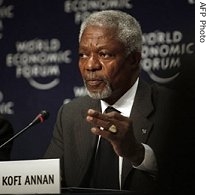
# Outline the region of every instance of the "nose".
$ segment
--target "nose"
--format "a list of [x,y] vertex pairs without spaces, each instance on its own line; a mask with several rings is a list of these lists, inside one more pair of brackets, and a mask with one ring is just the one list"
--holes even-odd
[[86,70],[91,71],[96,71],[101,70],[102,67],[100,62],[97,56],[96,55],[92,55],[87,61],[86,66]]

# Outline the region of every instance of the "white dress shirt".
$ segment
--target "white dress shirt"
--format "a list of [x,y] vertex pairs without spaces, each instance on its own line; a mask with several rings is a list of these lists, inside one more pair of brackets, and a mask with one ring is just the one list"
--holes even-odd
[[[101,99],[101,104],[102,114],[108,106],[111,106],[121,112],[122,115],[126,117],[130,117],[130,115],[134,100],[137,89],[139,78],[138,78],[132,87],[118,100],[115,104],[111,105],[108,104],[102,100]],[[142,170],[149,172],[153,174],[156,172],[157,172],[157,164],[155,156],[153,151],[151,147],[145,144],[141,144],[144,146],[145,150],[145,154],[143,162],[138,166],[132,166],[137,169]],[[122,163],[123,159],[120,155],[119,158],[119,177],[120,189],[121,187],[121,183],[122,167]]]

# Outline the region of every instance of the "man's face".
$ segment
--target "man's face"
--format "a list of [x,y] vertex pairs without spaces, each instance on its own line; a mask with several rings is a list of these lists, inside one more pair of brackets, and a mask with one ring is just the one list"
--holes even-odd
[[131,65],[131,57],[126,55],[126,51],[124,46],[116,37],[116,33],[114,29],[95,26],[89,26],[84,30],[79,46],[79,66],[84,82],[89,94],[92,98],[99,99],[103,99],[109,103],[114,103],[118,99],[130,88],[133,83],[131,83],[133,80],[134,70]]

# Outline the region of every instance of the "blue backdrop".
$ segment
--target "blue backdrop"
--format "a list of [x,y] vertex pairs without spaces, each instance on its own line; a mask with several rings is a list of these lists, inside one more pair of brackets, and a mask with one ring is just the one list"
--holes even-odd
[[186,119],[192,122],[192,133],[194,133],[194,44],[195,5],[193,0],[106,0],[23,0],[19,1],[15,0],[0,0],[0,111],[13,125],[15,132],[19,131],[29,123],[41,110],[45,109],[50,112],[50,117],[45,123],[35,126],[20,136],[15,140],[12,152],[12,159],[34,159],[42,157],[50,140],[57,112],[60,106],[64,103],[71,101],[72,98],[85,95],[85,92],[77,64],[78,56],[77,51],[79,26],[82,20],[92,12],[99,10],[110,9],[118,9],[123,10],[131,14],[138,19],[141,24],[144,37],[144,44],[142,54],[142,77],[149,82],[156,82],[167,87],[177,90],[183,97],[187,107]]

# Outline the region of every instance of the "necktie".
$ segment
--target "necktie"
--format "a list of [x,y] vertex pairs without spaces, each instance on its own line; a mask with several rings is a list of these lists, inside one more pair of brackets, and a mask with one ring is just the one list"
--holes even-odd
[[[97,188],[108,189],[119,189],[119,158],[115,152],[110,142],[105,139],[101,137],[96,155],[95,160],[94,172],[93,177],[93,187]],[[113,107],[109,107],[104,111],[107,113],[112,111],[116,111]]]

